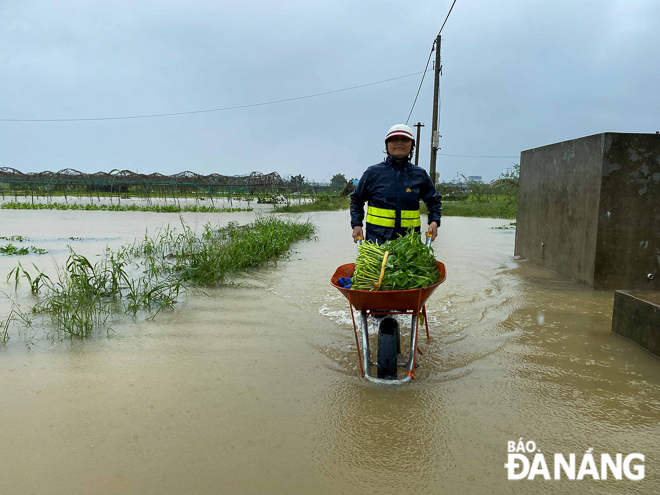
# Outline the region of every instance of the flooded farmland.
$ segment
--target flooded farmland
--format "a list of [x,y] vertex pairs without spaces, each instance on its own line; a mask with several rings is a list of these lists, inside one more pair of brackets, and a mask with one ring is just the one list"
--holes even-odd
[[[381,493],[385,491],[438,494],[581,493],[656,493],[660,488],[660,360],[610,332],[613,292],[593,290],[513,257],[514,231],[506,220],[446,217],[434,246],[437,258],[446,264],[448,277],[427,303],[432,342],[422,339],[414,383],[396,388],[381,388],[360,378],[348,303],[328,282],[336,266],[355,260],[347,211],[309,214],[317,228],[318,241],[296,243],[289,259],[245,275],[240,286],[207,289],[204,294],[188,293],[173,311],[163,311],[152,320],[123,316],[112,319],[112,331],[84,340],[65,340],[44,330],[11,329],[9,343],[0,346],[0,425],[1,493],[69,494],[260,493]],[[0,235],[22,235],[50,254],[0,257],[0,280],[4,293],[26,308],[32,299],[26,283],[17,289],[3,278],[18,262],[50,271],[67,258],[68,245],[91,259],[108,247],[115,249],[165,224],[180,225],[179,215],[141,212],[1,210]],[[507,441],[534,441],[542,453],[575,453],[579,460],[590,447],[594,454],[644,453],[644,480],[543,480],[507,481]],[[181,218],[199,231],[204,223],[251,222],[256,212],[214,214],[184,213]],[[8,315],[12,302],[5,296],[0,303],[0,318]]]

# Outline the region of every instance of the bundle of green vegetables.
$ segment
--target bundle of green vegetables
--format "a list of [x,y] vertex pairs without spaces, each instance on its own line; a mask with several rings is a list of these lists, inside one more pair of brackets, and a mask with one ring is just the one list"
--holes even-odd
[[[434,284],[439,281],[440,276],[436,268],[433,252],[422,243],[420,234],[411,230],[407,235],[384,243],[380,246],[371,241],[365,241],[358,248],[358,256],[355,263],[355,269],[352,279],[352,289],[363,290],[400,290],[421,288]],[[382,267],[387,252],[387,257],[382,281],[379,286]]]

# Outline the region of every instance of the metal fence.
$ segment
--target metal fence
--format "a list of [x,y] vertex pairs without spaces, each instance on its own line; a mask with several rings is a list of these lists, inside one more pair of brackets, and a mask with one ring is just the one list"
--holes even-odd
[[190,171],[186,171],[172,175],[164,175],[159,173],[141,174],[127,170],[114,170],[109,172],[85,173],[70,168],[55,172],[24,173],[11,167],[0,167],[0,189],[3,199],[7,196],[16,198],[20,197],[85,196],[115,195],[125,197],[140,197],[146,199],[191,197],[248,197],[267,200],[276,196],[293,197],[315,197],[321,194],[331,194],[340,192],[342,188],[328,183],[309,182],[290,177],[283,178],[276,172],[265,174],[256,172],[246,175],[230,176],[218,174],[202,175]]

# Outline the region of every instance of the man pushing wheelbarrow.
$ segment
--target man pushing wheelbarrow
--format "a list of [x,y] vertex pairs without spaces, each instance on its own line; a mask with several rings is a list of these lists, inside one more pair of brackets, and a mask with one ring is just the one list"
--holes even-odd
[[[410,127],[401,124],[391,127],[385,138],[385,143],[387,156],[385,161],[367,168],[350,198],[351,225],[355,243],[359,238],[373,241],[379,244],[407,233],[410,228],[420,233],[421,224],[419,206],[420,200],[425,202],[428,212],[428,230],[431,234],[431,239],[435,240],[441,220],[441,196],[436,191],[433,183],[425,169],[415,166],[409,161],[413,155],[415,143]],[[364,202],[368,203],[366,222],[366,238],[363,233]]]
[[[425,170],[410,164],[415,142],[410,128],[405,125],[395,125],[388,132],[385,139],[387,157],[385,161],[367,168],[351,197],[351,223],[354,241],[360,245],[357,263],[340,266],[330,281],[349,300],[362,375],[372,381],[391,384],[408,382],[414,378],[415,358],[417,351],[417,333],[420,314],[423,315],[428,339],[428,325],[424,303],[446,276],[444,264],[436,261],[429,246],[436,236],[441,214],[441,198]],[[401,351],[398,322],[389,315],[393,314],[408,314],[412,316],[410,351],[407,363],[398,363],[397,358]],[[368,335],[368,318],[370,314],[380,318],[378,346],[377,378],[372,377]],[[425,202],[428,212],[428,229],[426,247],[422,244],[420,234],[421,224],[419,206],[420,200]],[[362,348],[360,352],[353,308],[359,311],[361,316]],[[362,244],[365,201],[368,205],[366,220],[366,242]],[[406,367],[406,377],[398,380],[397,367]]]

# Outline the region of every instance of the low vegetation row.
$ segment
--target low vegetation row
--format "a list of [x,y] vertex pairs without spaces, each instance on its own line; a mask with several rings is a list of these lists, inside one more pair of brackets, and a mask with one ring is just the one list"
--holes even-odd
[[252,208],[225,207],[217,207],[202,205],[190,205],[180,206],[176,204],[160,204],[141,206],[134,204],[125,205],[117,204],[98,204],[56,203],[7,202],[0,205],[1,209],[38,210],[74,210],[97,211],[135,211],[146,212],[169,213],[191,212],[210,213],[252,211]]
[[300,213],[322,211],[332,211],[348,209],[350,205],[349,198],[340,196],[334,197],[326,195],[322,195],[310,202],[299,204],[287,204],[273,207],[275,212],[282,213]]
[[[456,201],[451,201],[443,200],[442,208],[443,210],[443,217],[450,216],[506,218],[508,219],[516,217],[516,198],[503,197],[505,198],[492,198],[487,202],[479,202],[469,198]],[[348,197],[335,197],[321,196],[313,201],[297,205],[293,204],[280,206],[276,206],[273,210],[279,213],[301,213],[310,212],[344,210],[349,208],[350,202]],[[420,204],[420,210],[422,214],[426,214],[427,210],[425,205],[422,201]]]
[[42,248],[38,248],[34,246],[15,246],[10,243],[4,246],[0,246],[0,254],[7,256],[18,255],[39,254],[46,254],[49,252],[47,250]]
[[[519,179],[519,165],[514,165],[512,169],[500,175],[499,179],[490,183],[486,183],[476,180],[471,180],[463,175],[463,182],[441,183],[435,187],[443,198],[443,216],[481,217],[504,218],[510,219],[516,217]],[[289,204],[274,207],[275,211],[283,213],[299,213],[321,211],[328,211],[348,209],[350,205],[349,196],[353,189],[353,183],[349,180],[340,196],[320,195],[309,202],[301,204]],[[338,174],[333,177],[333,181],[345,181],[344,175]],[[420,211],[426,214],[426,206],[420,201]]]
[[225,227],[205,226],[203,233],[197,234],[184,224],[181,230],[166,227],[116,251],[109,250],[95,263],[72,250],[64,266],[56,266],[55,276],[51,278],[35,265],[27,269],[19,263],[6,278],[17,290],[19,283],[27,283],[36,301],[27,311],[14,304],[10,315],[0,327],[0,341],[6,342],[9,337],[8,329],[12,323],[30,327],[47,317],[58,335],[87,337],[97,328],[109,330],[111,316],[122,312],[135,316],[140,312],[150,319],[163,309],[173,307],[182,291],[222,284],[230,284],[235,273],[261,266],[270,261],[286,256],[294,242],[314,238],[315,228],[312,223],[261,216],[251,223],[243,226],[232,223]]

